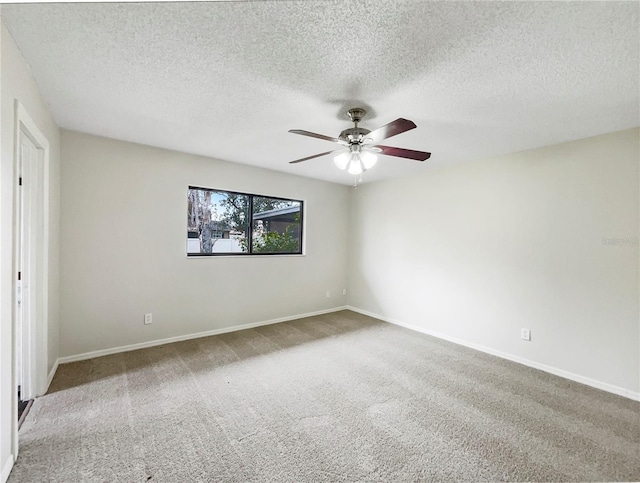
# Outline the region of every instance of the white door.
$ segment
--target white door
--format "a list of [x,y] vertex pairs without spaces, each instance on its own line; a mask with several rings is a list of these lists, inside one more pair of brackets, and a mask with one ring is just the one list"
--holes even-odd
[[[12,355],[12,384],[15,390],[12,407],[13,416],[11,453],[17,459],[19,450],[17,413],[18,409],[17,391],[19,384],[23,390],[22,399],[27,400],[45,394],[49,381],[53,374],[48,375],[48,259],[49,243],[48,239],[49,223],[49,164],[50,154],[49,141],[16,98],[14,102],[16,121],[14,166],[17,174],[14,201],[13,266],[16,270],[14,282],[14,316],[12,321],[14,340]],[[18,285],[18,271],[21,279]]]
[[34,365],[36,346],[35,323],[41,311],[37,288],[40,282],[36,268],[41,263],[42,241],[42,203],[42,191],[39,186],[42,152],[22,129],[19,136],[18,164],[19,176],[17,202],[18,206],[17,247],[17,281],[16,332],[16,365],[18,384],[21,388],[21,400],[29,400],[35,396]]

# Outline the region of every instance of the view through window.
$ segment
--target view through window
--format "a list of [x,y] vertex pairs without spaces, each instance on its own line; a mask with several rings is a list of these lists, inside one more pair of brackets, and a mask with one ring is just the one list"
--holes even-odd
[[275,254],[302,254],[302,223],[303,201],[190,186],[188,192],[187,235],[187,252],[188,256]]

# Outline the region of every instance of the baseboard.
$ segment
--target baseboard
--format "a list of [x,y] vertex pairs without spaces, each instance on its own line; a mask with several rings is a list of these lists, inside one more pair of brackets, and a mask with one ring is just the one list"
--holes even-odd
[[6,482],[13,467],[14,463],[14,457],[11,453],[3,465],[2,467],[2,471],[0,475],[0,482],[5,483]]
[[631,399],[636,401],[640,401],[640,393],[636,392],[577,374],[507,353],[477,344],[419,327],[351,306],[347,306],[346,309],[368,316],[396,325],[473,349],[508,360],[536,369],[608,392]]
[[346,305],[329,309],[262,321],[217,329],[156,340],[123,346],[88,352],[70,356],[60,357],[57,362],[55,367],[56,369],[58,361],[61,364],[90,359],[107,355],[147,348],[166,344],[216,335],[284,322],[335,312],[347,309]]

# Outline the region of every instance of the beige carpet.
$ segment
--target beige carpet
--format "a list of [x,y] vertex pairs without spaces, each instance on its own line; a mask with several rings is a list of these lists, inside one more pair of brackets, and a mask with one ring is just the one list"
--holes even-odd
[[603,481],[640,480],[640,403],[583,386],[554,376],[350,312],[346,311],[317,317],[99,358],[60,366],[48,395],[36,400],[20,432],[21,453],[9,482],[210,482],[254,481],[288,482],[347,481]]

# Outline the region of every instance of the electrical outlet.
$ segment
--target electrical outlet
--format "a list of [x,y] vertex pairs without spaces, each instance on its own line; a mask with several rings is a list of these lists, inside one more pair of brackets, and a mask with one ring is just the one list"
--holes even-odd
[[330,291],[326,291],[326,298],[330,298],[331,297],[331,293]]
[[530,329],[524,328],[522,328],[521,331],[521,339],[528,341],[532,340],[531,339],[531,333]]
[[345,295],[347,295],[347,290],[345,287],[342,292],[343,297]]
[[148,313],[144,315],[144,324],[147,325],[152,323],[152,313]]

